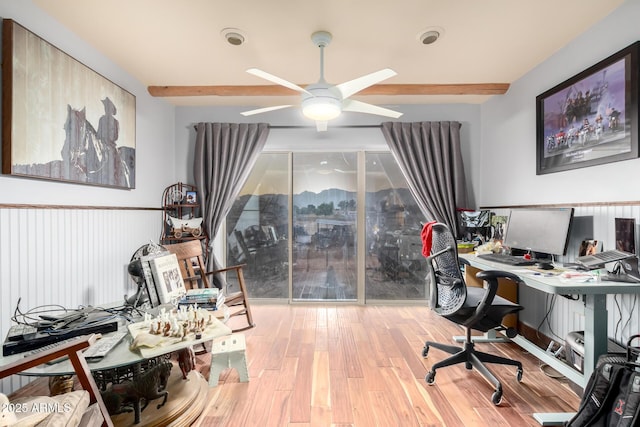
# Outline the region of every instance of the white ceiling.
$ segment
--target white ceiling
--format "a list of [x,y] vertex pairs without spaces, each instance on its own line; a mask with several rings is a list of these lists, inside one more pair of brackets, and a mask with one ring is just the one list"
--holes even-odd
[[[256,67],[298,84],[315,83],[319,77],[319,51],[310,40],[310,35],[319,29],[331,32],[334,38],[325,51],[325,78],[330,83],[340,83],[389,66],[399,74],[383,82],[391,84],[492,83],[512,83],[620,5],[622,0],[278,0],[35,0],[37,5],[147,86],[182,85],[261,85],[270,83],[246,73],[246,69]],[[166,98],[176,105],[227,105],[264,106],[299,102],[297,97],[224,97],[206,96]],[[361,100],[375,104],[482,103],[488,96],[454,95],[430,95],[426,96],[361,96]],[[231,46],[220,33],[229,27],[241,29],[247,41],[241,46]],[[432,27],[440,28],[442,35],[434,45],[422,45],[418,36]]]

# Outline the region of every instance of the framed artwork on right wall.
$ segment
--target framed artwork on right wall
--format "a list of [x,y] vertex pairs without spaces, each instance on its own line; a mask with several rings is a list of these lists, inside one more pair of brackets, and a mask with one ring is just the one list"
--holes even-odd
[[638,84],[639,64],[638,59],[640,42],[636,42],[536,97],[536,173],[539,175],[630,159],[638,158]]

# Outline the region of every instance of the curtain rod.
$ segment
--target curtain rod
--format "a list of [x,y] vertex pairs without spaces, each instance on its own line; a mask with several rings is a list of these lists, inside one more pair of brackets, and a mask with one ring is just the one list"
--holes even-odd
[[[274,129],[300,129],[307,128],[314,129],[317,127],[310,125],[269,125],[269,128]],[[331,126],[331,128],[381,128],[381,125],[337,125],[335,126]]]
[[[315,129],[317,127],[310,125],[267,125],[271,129],[303,129],[307,128],[311,129]],[[333,126],[330,128],[381,128],[383,125],[338,125],[337,126]],[[198,129],[196,125],[194,125],[194,129]]]

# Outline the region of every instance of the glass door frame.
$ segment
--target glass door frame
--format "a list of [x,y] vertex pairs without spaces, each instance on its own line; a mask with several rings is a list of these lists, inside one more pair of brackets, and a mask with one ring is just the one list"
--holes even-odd
[[[320,154],[325,153],[347,152],[356,154],[356,224],[357,222],[355,245],[356,243],[355,266],[357,270],[356,279],[356,298],[347,300],[306,300],[294,299],[294,240],[294,217],[293,190],[294,178],[293,171],[294,151],[279,151],[266,151],[262,154],[273,154],[286,155],[287,173],[286,189],[288,187],[287,226],[288,239],[287,246],[287,265],[286,269],[288,276],[286,283],[287,294],[280,297],[264,299],[258,299],[254,301],[296,304],[323,303],[364,305],[368,302],[375,304],[389,304],[422,303],[426,301],[421,299],[389,299],[367,298],[366,292],[367,274],[367,208],[366,204],[367,198],[367,155],[379,153],[390,153],[383,150],[344,150],[340,151],[334,150],[323,151],[319,150],[308,151],[302,150],[303,153],[311,152]],[[212,243],[215,253],[222,254],[224,260],[228,260],[227,255],[228,248],[226,240],[227,230],[227,224],[225,220],[218,236]]]

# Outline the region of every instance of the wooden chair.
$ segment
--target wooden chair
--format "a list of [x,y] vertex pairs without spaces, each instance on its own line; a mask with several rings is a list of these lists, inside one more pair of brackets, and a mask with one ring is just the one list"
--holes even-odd
[[82,353],[83,350],[97,340],[95,335],[83,336],[47,350],[24,357],[6,365],[0,366],[0,379],[18,373],[64,356],[68,356],[78,379],[84,390],[88,392],[90,396],[90,402],[97,404],[103,417],[103,421],[102,426],[113,426],[113,424],[96,383],[90,372],[88,365]]
[[175,244],[168,244],[162,245],[171,253],[176,254],[178,260],[186,289],[196,289],[200,287],[208,288],[212,287],[212,276],[230,271],[235,271],[237,276],[239,286],[239,290],[235,292],[229,292],[225,289],[225,304],[230,310],[230,317],[241,316],[246,316],[248,326],[232,330],[235,332],[246,330],[255,326],[249,305],[247,292],[242,269],[245,264],[232,266],[210,272],[206,272],[206,268],[203,257],[202,245],[199,240],[195,239],[184,242]]

